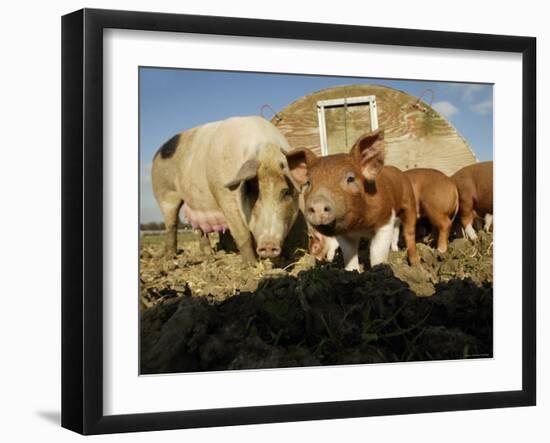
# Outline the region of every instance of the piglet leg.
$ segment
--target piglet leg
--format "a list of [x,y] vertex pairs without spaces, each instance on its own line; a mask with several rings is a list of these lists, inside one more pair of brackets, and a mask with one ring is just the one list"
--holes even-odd
[[463,228],[468,238],[473,241],[477,239],[477,235],[473,227],[474,217],[473,202],[469,200],[461,200],[460,213],[460,220]]
[[358,254],[358,250],[360,238],[358,236],[346,235],[342,235],[336,237],[338,243],[342,251],[346,271],[351,271],[355,270],[361,272],[361,268],[359,264]]
[[387,262],[388,257],[394,234],[395,223],[396,217],[393,211],[388,223],[380,227],[375,233],[371,240],[369,249],[370,255],[370,261],[371,267]]
[[445,253],[448,247],[448,240],[450,232],[452,225],[452,221],[448,217],[444,217],[439,221],[438,232],[438,246],[437,248],[440,252]]
[[406,244],[408,260],[410,265],[417,265],[420,261],[416,247],[416,234],[415,220],[409,219],[403,222],[403,228],[405,243]]
[[326,256],[327,261],[332,262],[334,259],[337,250],[339,246],[338,241],[333,237],[327,237],[328,248]]
[[391,245],[391,250],[394,251],[398,251],[399,235],[401,222],[399,218],[396,218],[395,221],[393,229]]
[[485,221],[484,226],[484,230],[487,232],[489,232],[491,228],[493,221],[493,215],[491,214],[486,214],[484,218]]

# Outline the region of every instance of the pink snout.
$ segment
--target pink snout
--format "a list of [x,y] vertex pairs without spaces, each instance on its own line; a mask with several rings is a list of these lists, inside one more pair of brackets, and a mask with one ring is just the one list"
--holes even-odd
[[280,243],[272,240],[268,240],[266,241],[262,241],[258,243],[256,250],[257,253],[260,258],[273,258],[278,257],[281,253],[281,248]]
[[318,256],[318,255],[322,254],[323,249],[324,247],[323,243],[319,240],[315,239],[315,240],[310,241],[309,250],[310,254],[314,256]]
[[332,223],[335,219],[335,215],[334,206],[331,200],[324,196],[318,196],[314,197],[307,201],[306,208],[306,217],[309,223],[315,226],[324,225],[328,225]]

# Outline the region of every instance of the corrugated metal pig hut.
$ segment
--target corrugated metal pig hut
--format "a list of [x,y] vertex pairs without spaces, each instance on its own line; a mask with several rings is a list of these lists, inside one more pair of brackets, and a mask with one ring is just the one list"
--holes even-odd
[[325,155],[340,152],[348,152],[357,138],[362,134],[376,128],[384,128],[387,150],[386,162],[403,170],[419,167],[428,167],[438,169],[449,175],[461,168],[477,161],[476,157],[466,141],[449,122],[429,105],[418,98],[398,90],[380,85],[357,84],[324,89],[299,98],[274,116],[272,121],[285,135],[292,148],[308,147],[320,155]]

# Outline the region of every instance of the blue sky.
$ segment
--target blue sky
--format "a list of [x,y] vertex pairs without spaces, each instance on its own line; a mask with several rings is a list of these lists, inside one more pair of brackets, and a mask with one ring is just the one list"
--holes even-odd
[[[157,149],[172,136],[182,131],[205,123],[239,115],[259,115],[261,106],[268,103],[276,112],[302,96],[329,87],[349,84],[364,83],[385,85],[417,96],[428,87],[434,91],[433,107],[448,119],[458,131],[468,142],[480,160],[491,160],[493,156],[493,89],[491,85],[407,80],[392,80],[372,78],[342,77],[191,70],[141,67],[140,72],[139,92],[140,96],[140,188],[141,195],[140,210],[141,222],[161,221],[162,217],[152,194],[150,179],[150,168],[152,159]],[[272,118],[268,110],[265,117]],[[429,93],[425,98],[429,103]]]

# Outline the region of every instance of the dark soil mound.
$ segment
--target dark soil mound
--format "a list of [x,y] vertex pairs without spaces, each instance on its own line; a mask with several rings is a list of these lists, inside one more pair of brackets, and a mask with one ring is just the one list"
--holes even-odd
[[142,249],[141,373],[152,373],[284,367],[492,357],[492,234],[480,233],[480,238],[475,244],[463,239],[453,241],[447,254],[441,254],[419,243],[422,266],[410,267],[405,263],[404,252],[392,253],[390,263],[361,273],[343,271],[338,260],[333,264],[317,264],[305,253],[296,261],[277,268],[264,261],[251,269],[244,266],[237,255],[217,252],[209,257],[190,250],[169,261],[158,258],[160,245],[149,245]]

